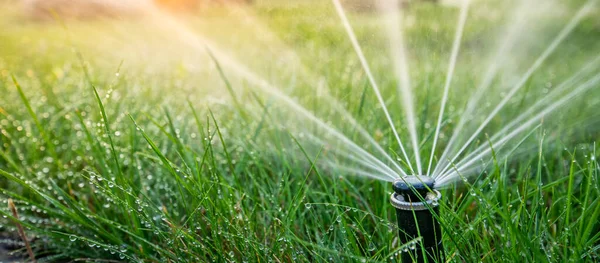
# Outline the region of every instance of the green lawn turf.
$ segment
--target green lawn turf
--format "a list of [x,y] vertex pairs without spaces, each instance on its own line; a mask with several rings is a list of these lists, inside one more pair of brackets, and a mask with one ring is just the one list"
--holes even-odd
[[[5,2],[0,9],[0,194],[2,202],[0,224],[4,247],[18,239],[17,228],[7,203],[12,198],[38,261],[109,260],[156,262],[295,262],[395,261],[406,246],[397,243],[394,209],[389,205],[390,183],[356,176],[335,167],[321,165],[323,160],[336,160],[343,166],[354,164],[339,159],[334,149],[349,149],[269,92],[265,92],[240,72],[262,79],[366,149],[371,150],[353,126],[334,111],[332,96],[392,155],[399,149],[331,2],[282,2],[257,1],[253,7],[208,7],[194,14],[176,14],[176,25],[147,16],[84,20],[31,21]],[[600,167],[597,161],[600,89],[596,87],[528,130],[507,147],[523,142],[516,151],[500,151],[485,171],[464,175],[466,180],[443,189],[440,218],[446,255],[451,262],[597,262],[600,251]],[[459,9],[430,3],[416,3],[406,8],[406,39],[421,145],[421,157],[428,161]],[[474,1],[466,26],[460,53],[437,152],[441,153],[466,102],[485,72],[498,43],[504,39],[503,26],[511,19],[510,4]],[[600,54],[600,17],[588,15],[529,79],[516,97],[499,113],[469,149],[488,144],[486,139]],[[523,31],[468,127],[471,134],[507,91],[540,55],[582,4],[581,0],[541,14],[522,26]],[[385,27],[376,12],[354,10],[348,14],[403,140],[409,141],[388,49]],[[308,138],[311,133],[328,143],[316,143]],[[18,254],[26,256],[24,244],[17,244]],[[597,64],[586,77],[596,75],[600,68]],[[240,64],[222,57],[224,52]],[[205,47],[206,39],[217,49]]]

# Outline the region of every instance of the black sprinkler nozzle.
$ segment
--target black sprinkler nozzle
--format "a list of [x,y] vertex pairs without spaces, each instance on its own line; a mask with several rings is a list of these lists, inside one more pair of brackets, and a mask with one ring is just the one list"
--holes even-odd
[[428,193],[433,191],[435,181],[431,177],[425,176],[409,176],[404,178],[398,179],[393,182],[393,189],[397,194],[402,196],[406,200],[410,202],[420,202]]
[[405,249],[402,254],[402,262],[443,262],[443,251],[441,229],[436,217],[439,213],[439,208],[438,203],[442,193],[434,189],[435,182],[433,178],[426,176],[408,176],[395,180],[393,183],[394,192],[391,197],[391,203],[395,207],[397,216],[399,231],[399,241],[403,244],[408,244],[409,249]]

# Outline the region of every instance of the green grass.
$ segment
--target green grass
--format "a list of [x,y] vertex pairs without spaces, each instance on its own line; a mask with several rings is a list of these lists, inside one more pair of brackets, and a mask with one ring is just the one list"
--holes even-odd
[[[3,9],[0,27],[0,86],[0,193],[3,204],[13,198],[38,261],[52,261],[237,262],[359,262],[396,261],[404,247],[396,241],[395,213],[389,202],[390,183],[357,177],[334,168],[321,165],[323,160],[336,159],[334,148],[348,149],[338,142],[311,143],[305,135],[313,132],[327,140],[321,129],[239,76],[216,51],[213,58],[202,48],[183,42],[174,31],[156,29],[147,17],[84,21],[44,22],[33,22]],[[598,159],[598,87],[527,132],[520,149],[513,152],[499,151],[489,168],[443,190],[440,219],[448,262],[597,262],[600,251],[600,170]],[[262,4],[244,10],[254,22],[226,8],[216,7],[182,18],[195,34],[203,35],[319,117],[326,120],[362,146],[364,142],[351,125],[334,112],[329,99],[319,96],[318,84],[329,86],[330,92],[390,153],[398,151],[388,126],[331,4]],[[406,11],[414,21],[406,32],[416,101],[423,156],[427,156],[433,144],[427,138],[434,130],[458,10],[427,3],[413,5]],[[568,78],[600,51],[600,19],[588,16],[530,79],[521,93],[497,116],[474,145],[487,144],[486,138],[540,98],[545,92]],[[457,117],[485,70],[487,55],[502,37],[497,35],[509,13],[492,16],[484,12],[485,4],[475,5],[465,31],[463,50],[445,119],[455,120],[443,128],[447,141]],[[349,14],[403,138],[407,138],[390,63],[384,29],[373,12]],[[500,88],[522,74],[576,10],[577,4],[551,15],[516,48],[513,62],[502,70],[481,110],[488,113],[500,99]],[[0,232],[11,237],[1,241],[3,245],[18,239],[16,222],[7,205],[3,205]],[[16,253],[26,254],[25,247],[18,244]]]

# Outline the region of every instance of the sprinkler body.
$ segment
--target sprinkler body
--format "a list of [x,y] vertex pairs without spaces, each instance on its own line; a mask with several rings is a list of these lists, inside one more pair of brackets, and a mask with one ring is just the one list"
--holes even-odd
[[408,244],[407,249],[403,249],[402,258],[402,263],[411,262],[443,262],[443,251],[441,231],[439,223],[436,217],[439,213],[438,201],[441,197],[440,192],[433,189],[435,181],[430,177],[424,176],[408,176],[395,180],[393,184],[394,192],[391,197],[391,203],[395,207],[398,222],[399,232],[399,241],[403,244]]

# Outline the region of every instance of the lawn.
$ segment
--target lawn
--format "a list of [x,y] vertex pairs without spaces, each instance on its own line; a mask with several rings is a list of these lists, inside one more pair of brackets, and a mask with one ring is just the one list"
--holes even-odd
[[[143,15],[87,19],[62,17],[41,21],[28,18],[9,1],[0,2],[0,200],[0,253],[11,253],[0,260],[30,258],[18,231],[21,226],[37,262],[89,261],[104,262],[396,262],[407,246],[398,242],[395,210],[390,204],[391,182],[359,176],[361,167],[348,156],[356,150],[325,127],[329,126],[359,147],[390,165],[359,131],[350,116],[407,171],[390,125],[331,1],[257,1],[250,5],[210,5],[196,12],[153,11]],[[569,93],[600,74],[600,63],[600,6],[599,2],[527,77],[523,77],[586,2],[538,1],[536,8],[521,8],[512,1],[474,1],[470,6],[437,146],[433,143],[460,7],[415,1],[403,9],[404,34],[421,158],[426,165],[433,150],[435,166],[489,67],[496,62],[498,71],[456,140],[464,144],[475,130],[521,79],[525,84],[465,149],[462,158],[481,147],[494,150],[477,160],[475,166],[442,189],[439,218],[447,262],[598,262],[600,253],[600,168],[597,151],[600,134],[600,86],[596,80],[584,93],[570,99]],[[346,6],[347,14],[399,134],[415,163],[414,151],[394,70],[385,21],[380,12]],[[538,111],[567,96],[570,100],[537,120],[502,147],[495,147],[493,136],[541,100],[549,99]],[[503,42],[508,48],[500,52]]]

